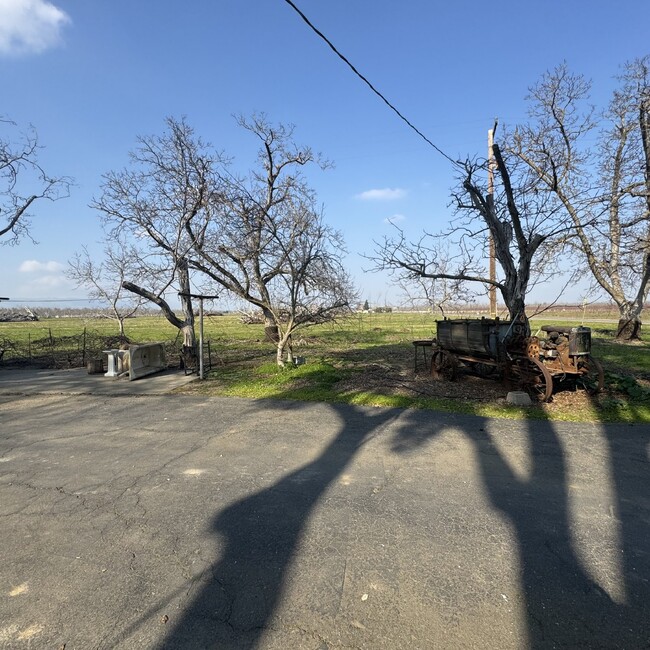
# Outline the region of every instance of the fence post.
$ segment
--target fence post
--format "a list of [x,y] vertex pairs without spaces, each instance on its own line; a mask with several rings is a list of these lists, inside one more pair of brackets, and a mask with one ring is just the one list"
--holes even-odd
[[86,364],[86,327],[84,327],[83,334],[83,340],[82,359],[82,366],[83,368]]
[[50,352],[52,360],[52,367],[56,369],[56,362],[54,344],[54,340],[52,335],[51,328],[47,328],[49,329],[50,347]]
[[31,332],[29,332],[28,335],[28,357],[29,363],[31,366],[31,361],[32,357],[31,352]]

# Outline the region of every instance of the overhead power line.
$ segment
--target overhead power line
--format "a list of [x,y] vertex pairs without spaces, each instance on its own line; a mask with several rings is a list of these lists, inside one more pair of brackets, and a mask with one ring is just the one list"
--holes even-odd
[[397,109],[364,75],[344,56],[326,36],[317,28],[313,24],[301,10],[296,6],[292,0],[285,0],[285,2],[293,8],[303,20],[331,49],[353,72],[357,76],[393,111],[397,114],[400,119],[404,122],[416,133],[435,150],[454,165],[462,167],[461,163],[451,157],[435,144]]
[[37,299],[31,298],[19,299],[21,298],[13,299],[7,299],[2,299],[14,303],[56,303],[67,302],[65,303],[74,302],[92,302],[96,299],[88,298],[70,298],[48,299]]

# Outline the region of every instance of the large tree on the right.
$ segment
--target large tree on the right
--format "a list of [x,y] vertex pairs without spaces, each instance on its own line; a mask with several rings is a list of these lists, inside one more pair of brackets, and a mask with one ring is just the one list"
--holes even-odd
[[573,235],[566,240],[567,254],[573,252],[589,268],[596,284],[612,298],[619,310],[617,338],[628,339],[638,338],[641,330],[641,313],[650,289],[650,55],[625,64],[608,107],[599,114],[589,105],[590,83],[583,76],[571,73],[565,63],[549,72],[531,89],[528,97],[530,121],[508,133],[506,150],[527,164],[538,180],[536,191],[554,195],[573,227]]

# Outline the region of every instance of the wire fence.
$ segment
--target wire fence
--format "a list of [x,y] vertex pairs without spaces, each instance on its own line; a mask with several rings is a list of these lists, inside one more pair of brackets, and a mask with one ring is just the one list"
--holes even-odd
[[[0,366],[25,366],[30,365],[43,368],[67,368],[84,367],[91,361],[104,358],[104,351],[118,348],[122,345],[129,343],[128,339],[118,336],[108,336],[104,333],[86,328],[78,334],[55,334],[50,327],[44,335],[34,336],[29,331],[25,338],[15,339],[0,336]],[[175,340],[163,341],[168,364],[172,366],[179,365],[181,356],[182,342],[178,336]]]

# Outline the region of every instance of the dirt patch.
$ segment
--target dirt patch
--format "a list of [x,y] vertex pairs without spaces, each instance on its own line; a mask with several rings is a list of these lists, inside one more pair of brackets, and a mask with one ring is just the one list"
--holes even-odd
[[423,371],[415,374],[412,368],[408,370],[399,367],[372,363],[364,366],[348,378],[337,383],[336,390],[342,393],[365,391],[387,396],[408,396],[433,397],[455,399],[465,399],[480,402],[493,402],[505,400],[507,389],[503,383],[497,380],[485,379],[468,374],[463,374],[455,381],[434,380],[429,374]]
[[[435,379],[427,372],[423,370],[414,373],[413,367],[407,368],[403,365],[394,365],[370,363],[355,368],[356,372],[349,377],[337,383],[335,389],[342,394],[360,392],[371,392],[379,395],[440,398],[479,403],[505,404],[507,393],[517,387],[509,387],[501,378],[486,378],[475,375],[465,369],[461,369],[456,380]],[[545,406],[545,410],[580,411],[600,403],[605,397],[611,396],[607,390],[597,396],[590,395],[585,391],[569,384],[557,386],[550,402]]]

